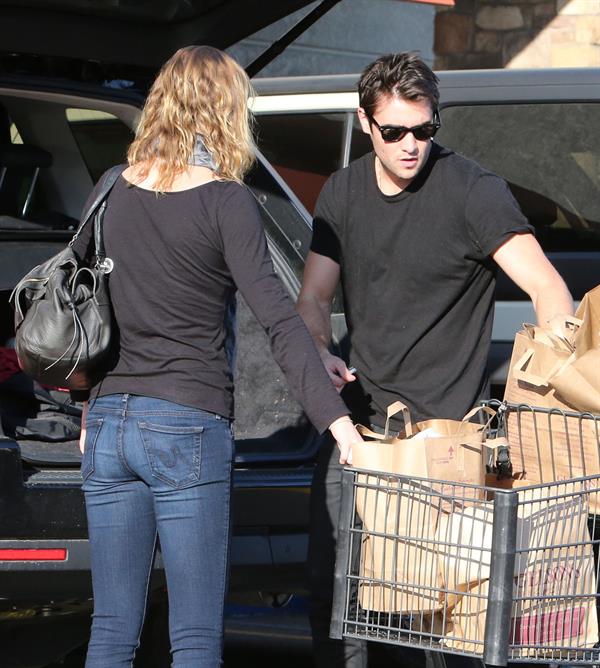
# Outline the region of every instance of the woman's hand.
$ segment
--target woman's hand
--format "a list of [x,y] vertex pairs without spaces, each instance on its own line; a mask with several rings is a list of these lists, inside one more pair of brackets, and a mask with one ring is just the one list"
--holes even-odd
[[86,431],[86,424],[88,409],[88,402],[87,400],[83,402],[82,414],[81,419],[81,430],[79,442],[79,449],[83,455],[85,447]]
[[321,358],[331,380],[338,393],[342,390],[347,383],[355,381],[356,377],[353,372],[349,370],[345,362],[340,358],[334,355],[325,349],[321,353]]
[[352,464],[352,445],[363,440],[349,416],[344,416],[334,421],[329,427],[329,429],[336,441],[340,452],[340,456],[339,460],[340,464]]

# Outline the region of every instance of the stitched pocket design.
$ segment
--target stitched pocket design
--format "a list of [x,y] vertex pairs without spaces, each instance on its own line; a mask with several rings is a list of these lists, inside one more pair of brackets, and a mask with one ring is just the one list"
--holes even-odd
[[100,418],[86,421],[86,435],[84,452],[82,456],[81,469],[82,478],[85,480],[95,471],[95,452],[97,440],[104,420]]
[[153,475],[173,487],[180,488],[196,483],[200,478],[202,435],[204,427],[200,426],[180,427],[169,425],[161,425],[144,422],[138,422],[141,436]]

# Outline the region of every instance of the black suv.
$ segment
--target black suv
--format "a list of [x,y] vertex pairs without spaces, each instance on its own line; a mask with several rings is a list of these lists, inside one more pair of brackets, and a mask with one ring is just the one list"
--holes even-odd
[[[123,18],[113,24],[120,41],[111,47],[92,42],[93,31],[84,18],[45,10],[46,30],[76,58],[54,56],[40,32],[12,34],[27,16],[21,6],[0,7],[1,42],[0,111],[0,650],[3,667],[44,665],[54,657],[45,655],[44,634],[52,633],[56,655],[86,641],[91,607],[89,557],[77,445],[79,408],[60,390],[40,387],[17,371],[12,350],[12,313],[7,299],[18,278],[67,243],[90,189],[106,168],[123,160],[154,67],[178,44],[158,38],[159,27],[172,21],[180,44],[193,41],[183,27],[186,20],[200,26],[198,16],[184,16],[191,7],[227,5],[223,2],[170,3],[184,14],[161,15],[155,2],[156,15],[145,17],[151,67],[147,69]],[[600,281],[600,134],[599,129],[600,71],[589,70],[440,72],[442,100],[440,142],[480,161],[506,178],[537,232],[544,248],[565,277],[576,299]],[[239,304],[236,379],[236,459],[231,584],[231,600],[252,601],[256,591],[278,603],[288,594],[303,592],[309,494],[313,463],[319,443],[271,357],[266,338],[244,303]],[[257,115],[260,144],[269,161],[261,154],[247,182],[259,205],[276,269],[289,292],[295,297],[310,239],[308,200],[328,173],[369,149],[368,142],[353,123],[355,102],[348,101],[357,77],[312,77],[261,82],[258,87],[265,102]],[[514,331],[532,315],[522,293],[500,279],[490,368],[496,392],[501,392]],[[165,588],[158,554],[149,623],[163,618]],[[344,339],[343,309],[339,303],[333,325],[339,340]],[[93,17],[103,29],[111,24],[109,14]],[[225,46],[224,36],[215,32],[213,43]],[[319,93],[310,107],[300,98]],[[152,666],[152,651],[142,659],[142,666]],[[317,115],[322,132],[310,131]],[[333,147],[335,159],[321,159]],[[307,3],[290,1],[288,9]],[[295,142],[286,153],[286,140]],[[116,66],[115,60],[133,64]]]

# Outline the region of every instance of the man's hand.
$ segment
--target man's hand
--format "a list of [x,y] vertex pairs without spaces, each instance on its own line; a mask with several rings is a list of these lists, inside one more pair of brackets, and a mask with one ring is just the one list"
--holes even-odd
[[554,334],[567,343],[568,347],[573,347],[574,338],[578,328],[580,321],[570,315],[558,315],[551,317],[547,324],[547,328]]
[[83,455],[85,447],[86,431],[86,424],[88,409],[88,401],[84,401],[83,404],[81,420],[81,429],[79,443],[79,449]]
[[340,452],[339,462],[343,465],[345,464],[352,465],[352,445],[363,441],[355,426],[349,416],[344,416],[334,421],[329,427],[329,429],[336,441]]
[[340,392],[348,382],[356,381],[356,376],[350,372],[344,361],[340,358],[332,354],[328,351],[321,351],[321,357],[324,365],[337,391]]

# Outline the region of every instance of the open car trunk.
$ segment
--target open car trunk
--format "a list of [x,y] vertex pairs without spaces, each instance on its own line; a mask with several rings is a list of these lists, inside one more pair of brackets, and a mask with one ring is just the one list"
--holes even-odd
[[0,244],[0,428],[2,435],[18,442],[20,446],[23,459],[33,464],[48,465],[78,465],[80,461],[78,442],[80,427],[81,406],[73,403],[68,392],[60,389],[43,387],[20,370],[14,349],[13,312],[8,300],[13,286],[31,267],[58,251],[66,243],[56,240],[28,240],[7,239]]
[[120,64],[122,75],[127,67],[142,67],[155,70],[180,47],[192,44],[207,44],[223,49],[312,2],[312,0],[278,0],[272,3],[261,0],[153,0],[146,2],[123,0],[108,3],[104,0],[0,0],[0,52],[80,59],[108,64]]
[[19,443],[23,460],[33,465],[50,466],[78,466],[80,462],[78,443],[80,427],[81,406],[72,402],[68,392],[53,388],[43,387],[19,370],[14,369],[10,353],[12,349],[4,347],[0,349],[0,402],[1,426],[3,435]]
[[[0,426],[5,436],[18,442],[23,461],[35,466],[79,466],[80,406],[70,400],[69,393],[59,388],[45,388],[25,377],[16,364],[13,346],[12,312],[7,300],[11,290],[24,273],[60,250],[71,236],[91,187],[108,167],[123,161],[143,101],[144,89],[156,70],[179,46],[206,43],[223,49],[261,28],[309,4],[312,0],[172,0],[141,3],[127,0],[107,4],[101,0],[0,0],[0,65],[5,65],[0,80],[0,375]],[[275,464],[279,461],[309,461],[318,445],[315,435],[272,357],[266,336],[241,298],[237,310],[236,399],[236,446],[238,462]],[[249,178],[262,213],[275,265],[291,296],[296,296],[311,232],[303,209],[278,176],[261,160]],[[335,0],[324,0],[295,26],[297,32],[335,4]]]
[[[291,395],[283,374],[274,362],[266,336],[243,300],[238,298],[236,325],[237,332],[236,369],[236,402],[237,406],[235,426],[237,455],[239,460],[248,463],[254,460],[277,459],[295,456],[301,458],[314,434],[300,407]],[[0,348],[0,434],[19,443],[22,460],[34,466],[48,467],[76,467],[80,465],[79,444],[81,405],[71,400],[69,392],[55,387],[44,387],[20,370],[12,343],[13,330],[5,325],[12,323],[12,310],[8,302],[10,292],[2,290],[0,294],[3,329]]]

